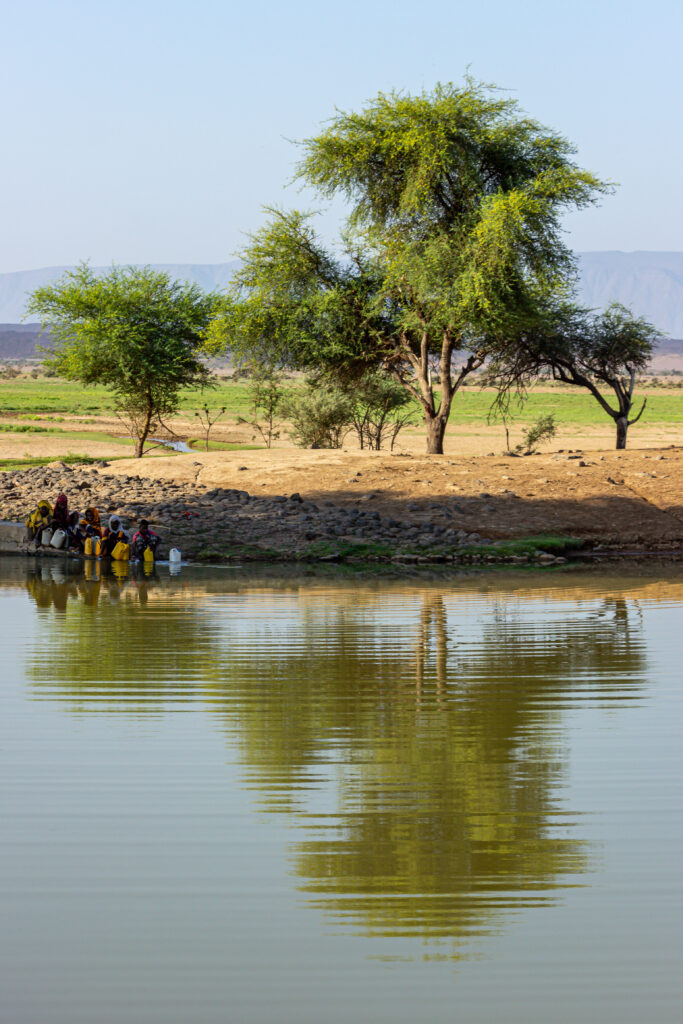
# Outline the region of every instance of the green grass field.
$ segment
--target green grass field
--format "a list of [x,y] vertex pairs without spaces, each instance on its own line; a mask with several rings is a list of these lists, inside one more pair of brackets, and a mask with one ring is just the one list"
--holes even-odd
[[[56,378],[20,378],[0,382],[0,413],[30,416],[38,414],[72,413],[91,416],[101,412],[114,412],[115,398],[109,390],[99,386],[86,387]],[[181,393],[180,412],[187,415],[200,410],[205,403],[213,410],[226,406],[227,418],[234,418],[249,413],[249,401],[246,383],[229,383],[203,392],[195,391],[185,391]]]
[[[563,391],[532,391],[523,406],[512,403],[510,409],[510,419],[517,423],[534,422],[540,415],[553,414],[558,424],[597,426],[608,424],[612,422],[593,397],[577,390],[576,394]],[[639,423],[683,423],[683,393],[649,393],[636,398],[636,412],[640,407],[641,399],[647,396],[647,406]],[[483,392],[473,389],[466,389],[457,395],[453,402],[450,424],[486,423],[493,397],[490,392]]]
[[[265,447],[264,445],[234,443],[209,440],[208,451],[238,451],[259,450]],[[187,442],[190,448],[199,452],[207,450],[205,440],[200,438],[190,438]]]
[[13,424],[4,424],[0,420],[0,437],[20,433],[27,441],[39,435],[48,434],[61,440],[73,440],[98,441],[132,446],[133,442],[130,438],[116,436],[104,431],[92,430],[69,430],[60,428],[36,426],[32,425],[20,426]]
[[[112,413],[114,409],[114,396],[102,387],[86,387],[54,378],[0,380],[0,414],[11,414],[18,418],[62,413],[92,416],[102,412]],[[571,392],[559,390],[532,391],[523,407],[511,405],[510,418],[516,423],[529,423],[546,414],[553,413],[558,424],[597,426],[609,423],[607,416],[591,396],[581,391]],[[239,416],[248,417],[250,413],[248,387],[245,382],[231,383],[227,382],[204,392],[182,392],[180,414],[189,417],[206,403],[213,411],[225,406],[227,414],[216,424],[233,421]],[[461,391],[454,400],[451,417],[452,425],[486,423],[493,397],[492,393],[469,387]],[[659,423],[683,423],[683,390],[647,391],[647,407],[640,422]],[[422,417],[416,406],[414,420],[417,424]]]

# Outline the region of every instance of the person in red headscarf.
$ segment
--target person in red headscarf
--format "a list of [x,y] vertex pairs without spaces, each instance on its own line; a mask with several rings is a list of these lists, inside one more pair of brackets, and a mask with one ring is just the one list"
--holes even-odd
[[61,529],[66,532],[69,527],[69,518],[68,501],[66,495],[62,493],[57,498],[55,504],[52,518],[50,524],[53,530]]

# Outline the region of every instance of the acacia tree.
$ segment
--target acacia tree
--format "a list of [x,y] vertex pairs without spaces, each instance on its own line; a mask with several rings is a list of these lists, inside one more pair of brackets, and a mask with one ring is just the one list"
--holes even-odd
[[114,266],[108,274],[98,277],[85,262],[53,284],[37,288],[30,297],[26,310],[40,319],[44,328],[49,328],[53,346],[48,351],[48,366],[59,375],[86,385],[101,384],[110,387],[116,396],[117,409],[131,423],[136,441],[135,457],[143,456],[145,443],[154,424],[178,409],[180,388],[202,388],[212,385],[211,374],[200,358],[202,339],[216,305],[217,295],[204,293],[196,284],[173,282],[167,274],[144,268]]
[[[650,360],[656,341],[660,335],[656,328],[644,319],[635,316],[621,304],[615,302],[601,314],[587,317],[584,330],[574,334],[569,346],[549,345],[545,356],[554,378],[568,384],[587,389],[616,424],[616,449],[626,449],[628,428],[639,420],[645,410],[647,399],[643,399],[639,411],[632,416],[636,375],[646,367]],[[613,406],[602,392],[607,387],[613,392],[616,402]]]
[[[301,214],[276,214],[244,250],[229,312],[223,322],[224,343],[275,349],[294,366],[347,372],[380,368],[392,375],[420,404],[427,429],[427,452],[440,453],[453,399],[466,377],[484,363],[495,340],[531,318],[539,296],[565,285],[573,270],[573,259],[560,234],[561,213],[593,202],[606,186],[571,161],[572,147],[564,138],[522,115],[515,101],[469,79],[460,90],[448,84],[415,97],[381,93],[360,113],[337,112],[326,131],[303,142],[304,156],[297,171],[301,180],[327,198],[341,195],[351,206],[339,258],[323,248]],[[439,364],[439,392],[432,386],[430,367]],[[453,368],[454,355],[464,351],[462,363]]]
[[[539,373],[549,372],[554,379],[566,384],[586,389],[616,423],[616,449],[626,449],[628,428],[639,420],[645,410],[647,399],[643,401],[637,413],[632,416],[636,375],[647,367],[660,334],[654,326],[619,303],[614,303],[601,313],[596,313],[568,304],[551,305],[530,330],[521,333],[512,341],[508,340],[505,358],[491,364],[484,381],[499,388],[499,405],[504,405],[511,390],[522,388]],[[615,403],[611,404],[604,389],[613,391]]]

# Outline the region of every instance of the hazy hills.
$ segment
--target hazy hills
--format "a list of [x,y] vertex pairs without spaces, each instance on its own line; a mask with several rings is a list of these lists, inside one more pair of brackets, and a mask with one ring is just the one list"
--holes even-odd
[[[581,276],[580,301],[593,308],[603,308],[612,301],[619,301],[647,318],[671,338],[683,339],[683,252],[608,252],[578,253]],[[0,274],[0,358],[25,358],[34,354],[37,330],[33,325],[16,326],[23,320],[26,294],[41,285],[55,280],[65,272],[66,266]],[[236,261],[219,264],[155,264],[153,268],[165,271],[178,280],[192,280],[206,290],[221,289],[228,284],[237,265]],[[660,352],[683,352],[680,343],[672,347],[664,341]]]
[[612,301],[619,301],[648,319],[663,332],[674,338],[683,338],[683,252],[637,252],[629,253],[610,251],[579,254],[581,277],[580,299],[586,305],[595,308],[603,308]]

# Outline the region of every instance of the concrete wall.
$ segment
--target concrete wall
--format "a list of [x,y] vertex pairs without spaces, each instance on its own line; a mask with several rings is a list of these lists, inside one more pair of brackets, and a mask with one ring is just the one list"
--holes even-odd
[[36,555],[36,554],[62,557],[66,557],[66,551],[51,548],[44,548],[36,549],[33,541],[29,540],[27,529],[24,523],[0,521],[0,554],[19,554]]

